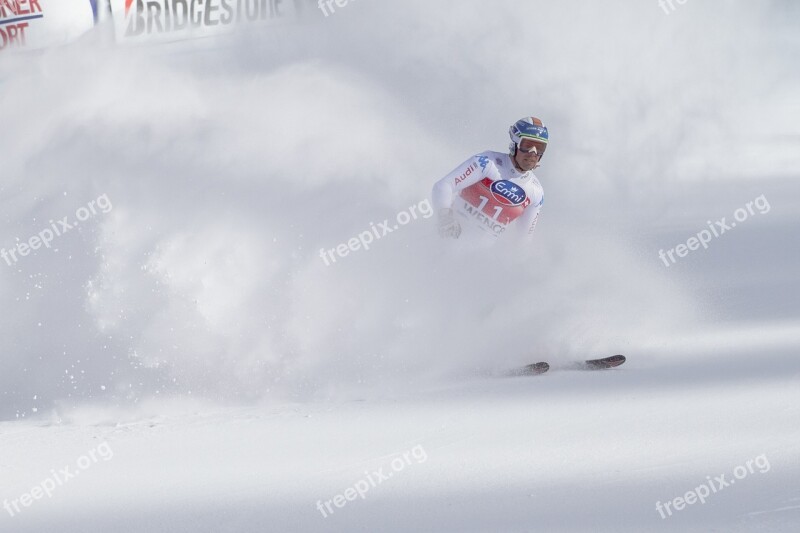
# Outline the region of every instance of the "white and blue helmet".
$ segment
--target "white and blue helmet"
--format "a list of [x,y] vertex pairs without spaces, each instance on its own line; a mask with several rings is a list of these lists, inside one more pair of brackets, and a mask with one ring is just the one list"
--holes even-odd
[[529,138],[545,144],[545,146],[548,142],[549,136],[547,128],[543,124],[541,120],[535,117],[527,117],[517,121],[510,127],[509,132],[511,143],[509,147],[512,155],[516,154],[517,147],[523,138]]

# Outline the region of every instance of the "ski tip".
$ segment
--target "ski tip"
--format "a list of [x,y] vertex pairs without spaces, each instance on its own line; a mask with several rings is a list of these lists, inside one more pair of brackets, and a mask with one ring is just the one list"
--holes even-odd
[[586,367],[593,369],[608,369],[617,367],[621,365],[626,362],[626,356],[619,354],[608,357],[599,359],[590,360],[585,362]]
[[517,369],[511,372],[511,376],[529,376],[538,375],[542,374],[546,372],[550,369],[550,365],[545,362],[540,362],[536,363],[533,363]]

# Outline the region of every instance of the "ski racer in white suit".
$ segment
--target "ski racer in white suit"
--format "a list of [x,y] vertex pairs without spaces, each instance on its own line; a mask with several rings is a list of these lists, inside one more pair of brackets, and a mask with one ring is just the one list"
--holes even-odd
[[503,233],[512,233],[522,236],[531,235],[536,227],[544,197],[543,188],[533,172],[537,167],[547,147],[549,137],[548,130],[538,118],[528,117],[515,122],[509,130],[511,141],[509,154],[491,151],[482,152],[469,159],[435,184],[433,188],[433,204],[438,220],[439,234],[446,238],[458,238],[462,232],[462,227],[471,232],[482,232],[496,237]]

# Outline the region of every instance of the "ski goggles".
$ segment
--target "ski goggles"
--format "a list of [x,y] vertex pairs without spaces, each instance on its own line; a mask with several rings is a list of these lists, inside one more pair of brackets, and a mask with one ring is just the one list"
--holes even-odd
[[523,153],[528,154],[534,154],[541,158],[545,150],[547,145],[545,144],[531,139],[523,138],[518,145],[518,150]]

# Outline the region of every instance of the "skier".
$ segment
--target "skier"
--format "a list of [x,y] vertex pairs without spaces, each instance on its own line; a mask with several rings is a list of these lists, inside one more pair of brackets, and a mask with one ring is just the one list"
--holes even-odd
[[[434,185],[433,190],[433,205],[437,214],[440,236],[458,239],[462,232],[462,224],[467,228],[483,231],[494,237],[507,232],[525,236],[531,235],[536,226],[543,201],[543,188],[533,172],[538,167],[549,141],[549,132],[540,119],[533,117],[526,117],[514,123],[509,130],[511,141],[508,154],[491,151],[486,151],[470,158]],[[577,362],[571,368],[593,370],[615,368],[627,360],[622,354],[614,356]],[[543,374],[551,368],[547,362],[539,362],[512,370],[509,374],[514,376]]]
[[527,117],[514,123],[509,130],[511,140],[509,154],[491,151],[486,151],[470,158],[434,185],[433,190],[433,204],[437,214],[439,233],[442,237],[457,239],[461,234],[463,225],[469,228],[482,230],[495,237],[509,230],[522,235],[531,235],[536,226],[543,201],[543,188],[533,172],[538,166],[547,147],[549,136],[548,131],[539,118]]

